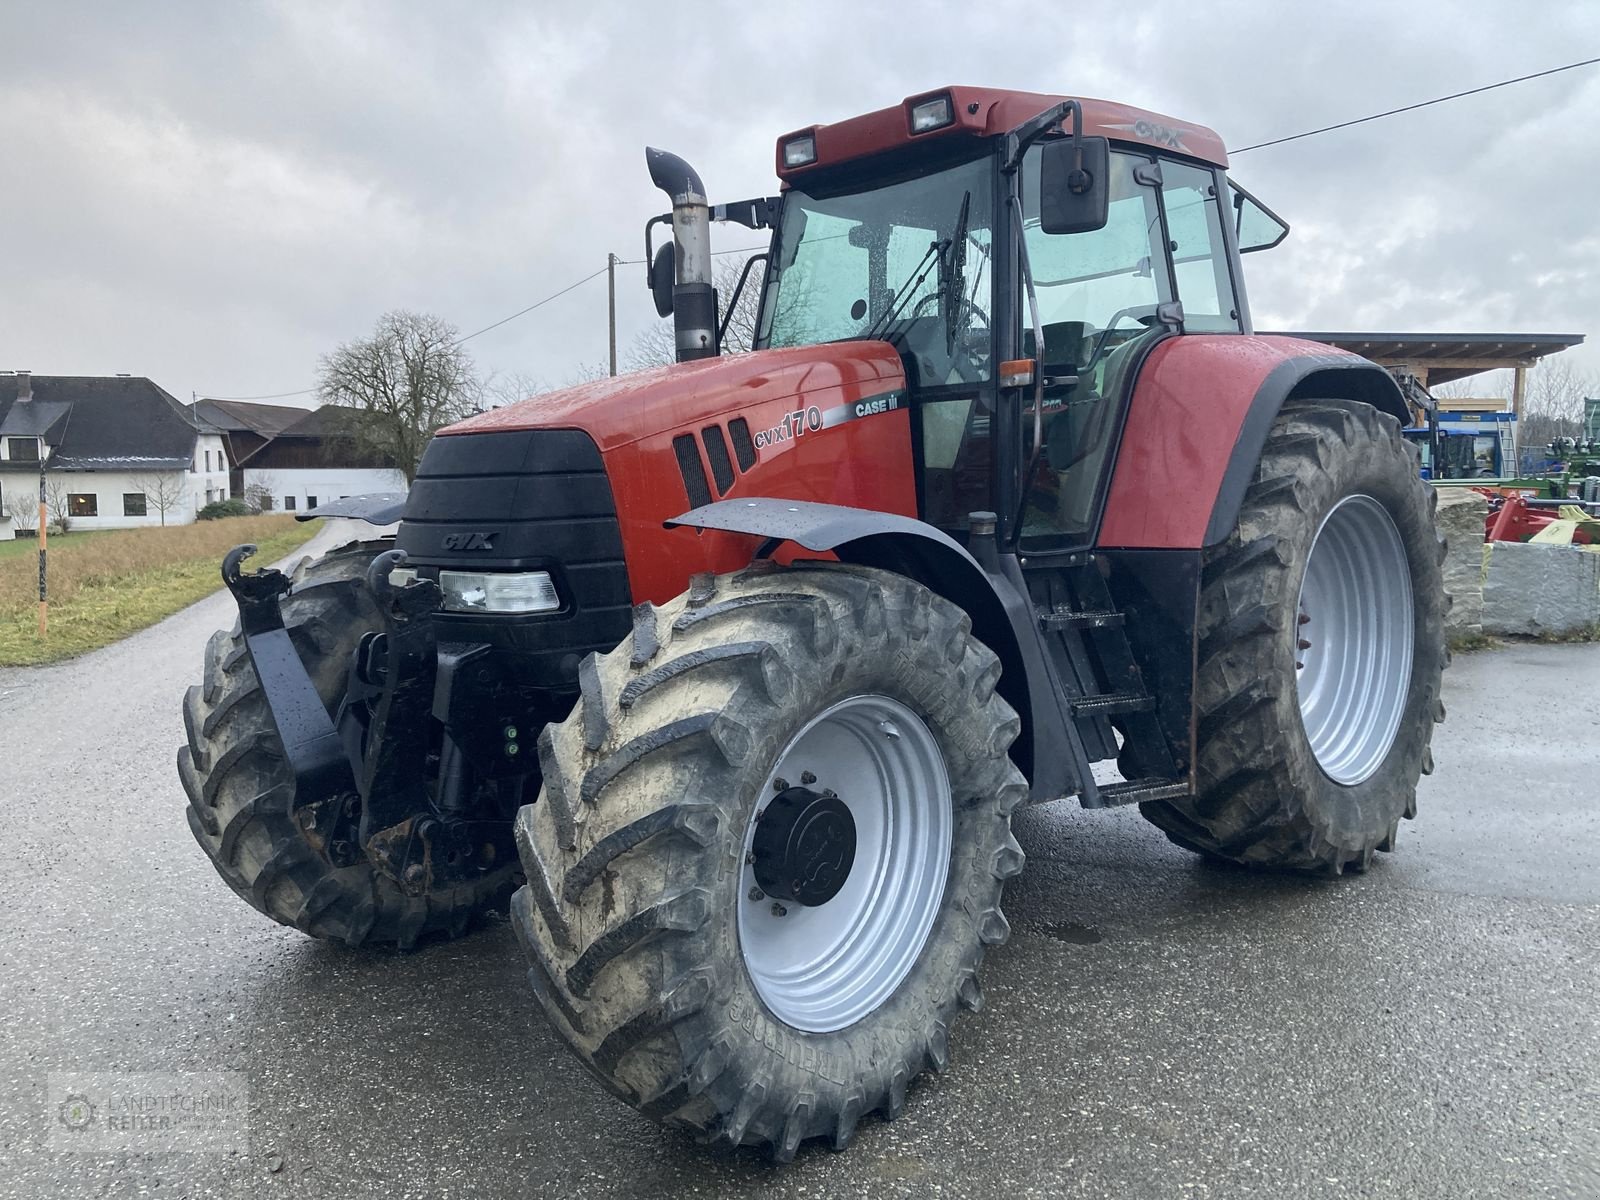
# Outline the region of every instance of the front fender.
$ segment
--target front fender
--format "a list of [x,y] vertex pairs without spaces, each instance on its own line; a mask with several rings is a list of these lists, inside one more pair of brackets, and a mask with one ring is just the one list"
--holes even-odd
[[1406,424],[1409,412],[1398,386],[1386,370],[1364,358],[1320,343],[1282,336],[1191,335],[1169,339],[1151,351],[1137,382],[1122,436],[1097,544],[1102,549],[1199,549],[1220,543],[1232,530],[1270,429],[1284,402],[1295,397],[1341,398],[1369,403]]
[[1000,560],[1000,570],[990,572],[953,538],[925,522],[902,515],[828,504],[769,498],[725,500],[700,507],[667,522],[668,526],[683,526],[753,535],[771,543],[791,542],[813,552],[832,552],[842,561],[889,570],[915,580],[959,607],[971,617],[973,634],[1000,657],[1002,671],[997,690],[1019,715],[1022,727],[1011,756],[1030,781],[1033,799],[1049,799],[1078,790],[1067,748],[1066,715],[1045,668],[1036,615],[1009,555]]

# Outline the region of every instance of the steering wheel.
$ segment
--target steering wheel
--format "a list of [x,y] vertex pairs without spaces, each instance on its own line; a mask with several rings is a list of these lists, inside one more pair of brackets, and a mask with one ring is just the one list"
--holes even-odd
[[1106,339],[1116,330],[1117,322],[1126,317],[1134,319],[1147,328],[1153,328],[1159,321],[1159,305],[1155,304],[1127,306],[1114,313],[1103,328],[1096,334],[1087,360],[1079,373],[1085,374],[1094,367],[1105,348]]
[[[957,331],[956,353],[951,363],[952,368],[963,358],[974,369],[962,372],[964,381],[973,382],[981,378],[982,372],[978,367],[979,356],[987,353],[990,343],[991,320],[986,311],[975,303],[963,302],[962,307],[974,319],[964,328]],[[930,304],[936,305],[940,298],[937,291],[925,296],[914,305],[908,321],[914,321],[925,315]]]

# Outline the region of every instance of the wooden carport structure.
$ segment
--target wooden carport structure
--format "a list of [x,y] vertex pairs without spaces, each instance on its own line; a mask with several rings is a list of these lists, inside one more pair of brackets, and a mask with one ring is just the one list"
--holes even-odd
[[1494,370],[1509,369],[1514,372],[1511,412],[1520,416],[1526,389],[1526,372],[1542,358],[1583,343],[1583,334],[1455,333],[1360,333],[1297,332],[1286,335],[1322,342],[1363,356],[1391,370],[1409,370],[1426,389]]

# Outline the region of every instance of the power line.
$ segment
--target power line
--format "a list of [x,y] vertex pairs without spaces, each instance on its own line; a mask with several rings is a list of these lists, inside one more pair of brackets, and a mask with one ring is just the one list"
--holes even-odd
[[606,273],[607,267],[603,267],[533,304],[472,333],[457,339],[452,345],[459,345],[535,310],[586,283]]
[[1374,114],[1255,144],[1230,151],[1234,155],[1281,144],[1423,108],[1535,79],[1600,63],[1600,58],[1593,58],[1466,90]]
[[265,395],[238,397],[206,396],[201,398],[216,401],[256,401],[295,397],[314,393],[317,388],[309,388],[296,391]]

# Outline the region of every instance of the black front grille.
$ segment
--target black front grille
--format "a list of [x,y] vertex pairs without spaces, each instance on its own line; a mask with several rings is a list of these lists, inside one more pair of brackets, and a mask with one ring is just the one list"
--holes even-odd
[[597,447],[585,432],[574,430],[530,430],[435,437],[427,448],[408,497],[396,544],[425,575],[436,576],[440,568],[511,571],[546,570],[553,576],[564,607],[557,613],[524,616],[444,613],[438,617],[440,639],[487,642],[505,651],[512,669],[529,684],[566,690],[575,685],[578,661],[590,651],[610,651],[630,629],[631,597],[614,500]]

